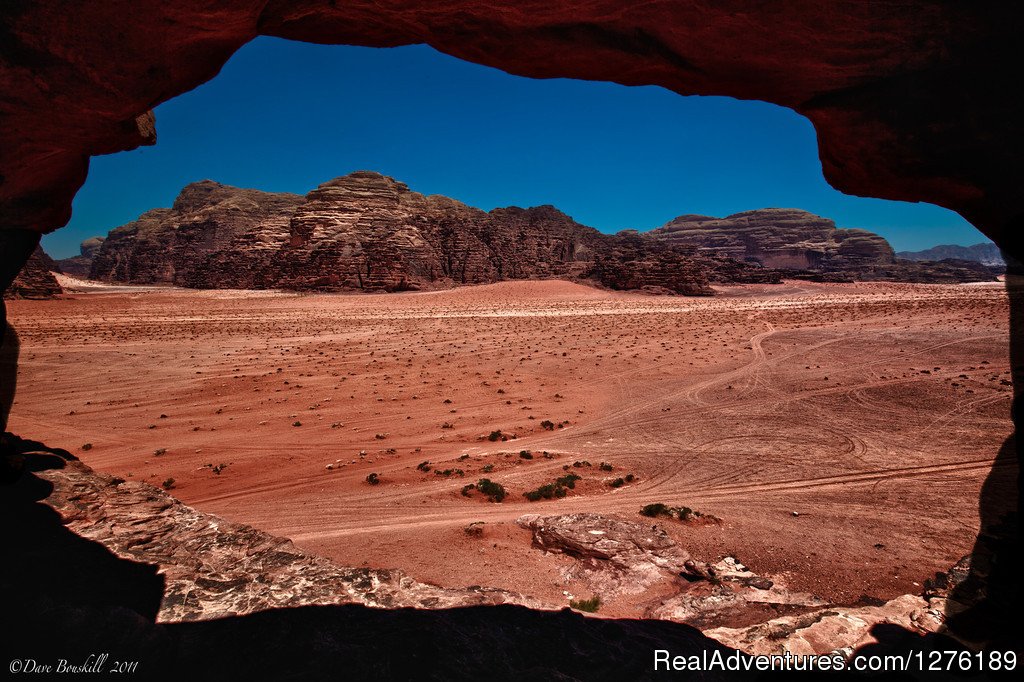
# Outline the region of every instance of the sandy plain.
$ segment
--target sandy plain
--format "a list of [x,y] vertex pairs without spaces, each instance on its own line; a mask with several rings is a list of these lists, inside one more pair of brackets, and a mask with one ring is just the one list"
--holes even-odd
[[[1006,291],[1000,286],[789,283],[721,288],[714,298],[659,297],[605,292],[566,282],[511,282],[429,293],[361,295],[86,287],[55,301],[12,301],[8,312],[22,342],[19,386],[9,429],[70,451],[98,470],[158,485],[173,478],[172,494],[197,508],[283,536],[342,565],[400,568],[416,579],[445,586],[485,585],[527,594],[558,607],[586,591],[563,576],[573,559],[536,550],[514,519],[525,513],[598,512],[639,520],[643,504],[685,505],[722,518],[721,525],[661,524],[695,556],[707,560],[734,555],[758,573],[784,577],[788,585],[840,604],[919,591],[921,583],[971,550],[979,524],[979,490],[1011,428]],[[529,503],[522,494],[566,473],[565,467],[583,477],[565,499]],[[609,603],[601,613],[638,617],[660,596],[656,592]],[[460,490],[484,476],[504,485],[509,494],[502,504]],[[484,521],[483,538],[469,537],[463,528]],[[614,489],[609,483],[629,473],[637,480]],[[487,440],[497,430],[509,440]]]

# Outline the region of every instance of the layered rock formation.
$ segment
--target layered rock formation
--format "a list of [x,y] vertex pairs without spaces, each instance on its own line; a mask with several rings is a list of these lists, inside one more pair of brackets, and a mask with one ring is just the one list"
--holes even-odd
[[56,264],[43,250],[41,246],[37,247],[8,288],[3,292],[4,298],[47,299],[63,292],[52,272],[60,271]]
[[169,284],[197,288],[283,288],[318,291],[398,291],[523,279],[561,278],[588,281],[613,289],[689,295],[710,295],[709,283],[774,283],[786,277],[839,281],[860,279],[923,282],[952,282],[994,280],[995,273],[981,264],[958,261],[913,263],[896,259],[887,241],[873,232],[837,229],[833,221],[796,209],[762,209],[720,219],[685,215],[648,234],[627,230],[611,236],[580,224],[553,206],[500,208],[485,212],[441,195],[426,196],[410,190],[405,184],[375,172],[361,171],[326,182],[304,196],[235,188],[208,181],[186,185],[170,209],[152,209],[133,222],[112,230],[105,241],[88,243],[92,252],[90,278],[139,284]]
[[[646,617],[684,622],[704,628],[742,620],[756,620],[761,613],[802,612],[825,606],[826,602],[812,595],[787,590],[781,577],[758,575],[729,556],[710,564],[692,556],[660,526],[596,514],[579,513],[550,516],[525,515],[516,520],[519,525],[531,531],[534,546],[546,552],[564,553],[579,561],[562,570],[563,578],[571,582],[581,582],[604,601],[625,594],[635,599],[657,585],[663,592],[646,610]],[[664,591],[668,589],[674,593],[666,597]]]
[[739,213],[722,218],[693,215],[682,215],[650,233],[652,237],[719,256],[746,262],[756,262],[766,267],[796,270],[851,271],[865,266],[895,262],[894,252],[886,240],[879,235],[863,230],[839,230],[833,221],[802,210],[769,208]]
[[290,216],[303,200],[301,196],[235,188],[210,181],[202,181],[185,186],[171,208],[150,210],[132,222],[112,230],[93,257],[89,276],[95,279],[143,284],[171,283],[186,286],[209,288],[236,287],[247,288],[261,285],[259,281],[274,255],[288,239]]
[[376,607],[449,608],[455,606],[510,603],[536,607],[540,604],[523,596],[499,590],[476,587],[463,590],[442,588],[417,582],[397,570],[337,567],[326,560],[295,548],[289,540],[203,513],[185,505],[154,486],[101,474],[76,461],[70,461],[61,469],[37,474],[54,487],[46,503],[59,513],[65,526],[82,537],[100,543],[122,558],[157,564],[166,582],[157,621],[189,621],[249,613],[287,606],[356,603]]
[[920,262],[898,259],[889,243],[881,236],[863,229],[841,229],[831,220],[802,210],[770,208],[739,213],[722,218],[694,215],[683,215],[649,233],[652,238],[694,250],[698,253],[760,265],[782,272],[788,277],[834,281],[897,281],[931,283],[994,281],[998,272],[979,263],[964,261]]
[[106,237],[96,236],[82,242],[80,246],[80,255],[55,261],[61,272],[67,275],[80,278],[86,278],[90,275],[92,260],[98,252]]
[[[113,229],[92,260],[90,276],[95,279],[143,284],[165,283],[197,288],[284,288],[321,291],[392,291],[495,282],[510,279],[564,278],[591,281],[616,289],[642,289],[667,293],[709,295],[705,265],[689,257],[686,250],[630,236],[609,236],[578,223],[552,206],[496,209],[488,213],[443,196],[427,196],[411,191],[405,184],[373,172],[362,171],[324,183],[304,197],[239,189],[205,181],[185,187],[171,209],[153,209],[132,223]],[[763,277],[762,269],[740,264],[732,268],[738,273],[759,270],[750,277]]]

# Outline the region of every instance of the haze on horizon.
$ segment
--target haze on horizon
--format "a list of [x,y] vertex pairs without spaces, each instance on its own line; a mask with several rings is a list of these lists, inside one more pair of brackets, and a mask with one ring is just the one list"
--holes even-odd
[[149,209],[170,206],[183,185],[206,178],[237,186],[303,194],[329,179],[360,169],[388,174],[424,194],[443,194],[487,211],[500,206],[553,204],[580,222],[608,233],[629,228],[650,230],[686,213],[721,216],[764,207],[798,208],[831,218],[841,227],[863,227],[885,236],[896,250],[918,250],[941,244],[974,244],[987,239],[957,213],[936,206],[847,196],[830,187],[823,178],[813,128],[807,119],[777,105],[718,97],[683,97],[658,87],[634,87],[566,79],[535,80],[468,63],[421,45],[389,49],[315,45],[261,37],[241,48],[214,80],[157,108],[158,145],[92,159],[88,180],[76,198],[69,226],[43,238],[44,248],[57,259],[77,254],[80,241],[130,221]]

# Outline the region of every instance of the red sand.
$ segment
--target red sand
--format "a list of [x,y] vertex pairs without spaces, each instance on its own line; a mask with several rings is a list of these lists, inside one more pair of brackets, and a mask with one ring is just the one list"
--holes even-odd
[[[685,505],[722,517],[722,526],[667,525],[679,541],[701,559],[733,555],[761,574],[784,574],[790,586],[837,601],[904,594],[969,551],[978,527],[978,494],[996,453],[1011,430],[1006,296],[999,287],[869,284],[729,287],[713,300],[608,293],[565,282],[518,282],[429,293],[361,296],[133,289],[91,290],[56,301],[13,301],[8,310],[23,343],[19,391],[10,430],[70,450],[97,469],[158,484],[173,477],[173,494],[198,508],[284,536],[341,564],[401,568],[417,579],[449,586],[482,585],[506,588],[564,605],[567,585],[558,571],[572,559],[540,553],[514,521],[521,513],[614,512],[633,519],[647,502]],[[570,469],[584,477],[566,499],[529,503],[521,493],[550,481],[579,459],[594,466]],[[461,487],[482,477],[501,482],[510,494],[500,505],[460,495]],[[639,615],[645,603],[615,603],[601,613]],[[478,519],[486,523],[484,539],[467,537],[462,528]],[[465,475],[440,476],[415,469],[426,460],[432,469],[462,469]],[[629,472],[640,480],[613,490],[608,482]],[[496,430],[518,437],[503,443],[482,438]],[[373,471],[383,481],[374,487],[364,480]],[[563,427],[546,431],[545,419]]]

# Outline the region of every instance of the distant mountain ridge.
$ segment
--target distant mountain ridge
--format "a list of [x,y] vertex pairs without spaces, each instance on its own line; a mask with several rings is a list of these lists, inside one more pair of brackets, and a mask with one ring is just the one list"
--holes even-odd
[[936,261],[948,259],[954,259],[977,262],[992,266],[1006,266],[999,248],[993,243],[987,241],[969,246],[955,245],[940,245],[918,251],[902,251],[897,253],[898,257],[915,261]]
[[693,259],[683,248],[622,235],[607,235],[579,223],[552,206],[499,208],[486,212],[441,195],[426,196],[410,190],[405,184],[375,172],[359,171],[324,183],[304,196],[240,189],[205,180],[185,187],[171,208],[150,210],[135,221],[111,230],[91,262],[90,277],[101,280],[149,284],[168,283],[197,288],[283,288],[314,291],[402,291],[519,279],[560,278],[586,280],[608,287],[693,295],[711,295],[707,275],[720,269],[738,281],[778,281],[781,275],[752,265],[719,262],[712,258]]
[[861,280],[925,282],[993,281],[995,273],[990,267],[970,261],[918,262],[897,258],[886,239],[867,230],[838,228],[832,220],[797,209],[768,208],[717,218],[684,214],[650,233],[627,230],[610,235],[579,223],[553,206],[499,208],[486,212],[441,195],[424,196],[403,183],[372,171],[360,171],[327,181],[305,195],[237,188],[207,180],[185,185],[171,207],[151,209],[133,221],[83,243],[80,255],[57,263],[69,273],[98,280],[138,284],[170,284],[194,288],[280,288],[310,291],[403,291],[522,279],[564,278],[616,289],[692,295],[711,295],[711,284],[772,283],[788,278],[843,282]]
[[781,271],[787,277],[833,281],[898,281],[932,283],[994,280],[997,272],[980,263],[966,260],[916,261],[899,258],[885,238],[868,230],[839,228],[832,220],[799,209],[766,208],[718,218],[696,215],[683,215],[648,233],[653,238],[692,250],[697,254],[728,258]]

